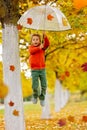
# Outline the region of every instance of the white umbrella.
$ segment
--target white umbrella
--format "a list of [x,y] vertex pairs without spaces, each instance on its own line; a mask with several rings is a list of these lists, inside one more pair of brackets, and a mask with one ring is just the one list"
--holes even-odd
[[60,31],[67,30],[71,29],[70,25],[67,19],[63,13],[57,8],[46,5],[41,5],[43,6],[36,6],[28,10],[22,15],[18,21],[18,25],[19,24],[27,28],[41,30],[56,31]]

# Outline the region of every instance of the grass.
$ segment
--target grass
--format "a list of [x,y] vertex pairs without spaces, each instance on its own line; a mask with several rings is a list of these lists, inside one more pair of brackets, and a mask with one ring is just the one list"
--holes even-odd
[[0,115],[4,115],[4,109],[1,109],[0,111]]

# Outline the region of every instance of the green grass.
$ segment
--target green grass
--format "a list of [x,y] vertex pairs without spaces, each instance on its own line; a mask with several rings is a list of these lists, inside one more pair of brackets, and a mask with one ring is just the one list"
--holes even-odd
[[[33,112],[39,112],[37,111],[42,112],[42,108],[39,103],[37,104],[36,105],[29,102],[25,102],[23,106],[24,108],[24,113],[27,112],[25,113],[30,112],[28,113]],[[75,101],[69,101],[67,105],[66,105],[64,109],[68,109],[72,106],[73,107],[77,106],[75,107],[79,106],[79,108],[78,109],[83,106],[83,108],[87,108],[87,101],[77,101],[79,102]],[[4,109],[0,109],[0,115],[4,115],[5,110]],[[54,110],[54,105],[52,102],[50,105],[50,109]]]
[[4,113],[4,109],[1,109],[0,111],[0,115],[3,115]]
[[[25,102],[23,106],[24,108],[24,112],[29,112],[33,111],[33,112],[37,111],[41,111],[41,105],[40,107],[39,103],[36,105],[33,104],[29,102]],[[0,110],[0,115],[4,115],[5,110],[3,109],[5,108],[1,109]]]
[[40,111],[41,109],[40,105],[39,104],[39,103],[35,105],[35,104],[30,103],[26,102],[25,104],[24,102],[24,110],[25,112],[30,111]]

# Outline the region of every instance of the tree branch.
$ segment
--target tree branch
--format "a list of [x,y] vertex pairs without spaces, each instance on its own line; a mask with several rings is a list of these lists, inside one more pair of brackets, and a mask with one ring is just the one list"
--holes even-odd
[[[47,57],[47,56],[56,51],[59,49],[69,49],[68,47],[66,48],[67,45],[69,45],[69,44],[65,44],[65,45],[60,46],[47,53],[45,56],[46,59]],[[77,50],[82,48],[86,48],[87,46],[86,44],[86,46],[78,47],[79,48],[70,49],[71,50]],[[74,45],[72,44],[70,44],[70,45]]]

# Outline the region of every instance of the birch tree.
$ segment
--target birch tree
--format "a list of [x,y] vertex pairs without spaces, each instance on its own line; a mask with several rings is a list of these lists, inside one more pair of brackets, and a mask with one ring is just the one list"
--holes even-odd
[[45,102],[46,102],[45,106],[42,108],[42,112],[41,119],[48,119],[52,118],[51,115],[50,108],[49,95],[47,91],[46,93]]
[[18,1],[16,0],[1,0],[0,3],[0,8],[1,6],[0,13],[0,19],[2,26],[3,44],[3,66],[4,82],[8,87],[9,88],[9,92],[4,102],[5,102],[5,129],[8,130],[25,130],[24,116],[23,109],[22,91],[21,86],[20,68],[19,50],[18,45],[18,33],[16,25],[18,18]]

